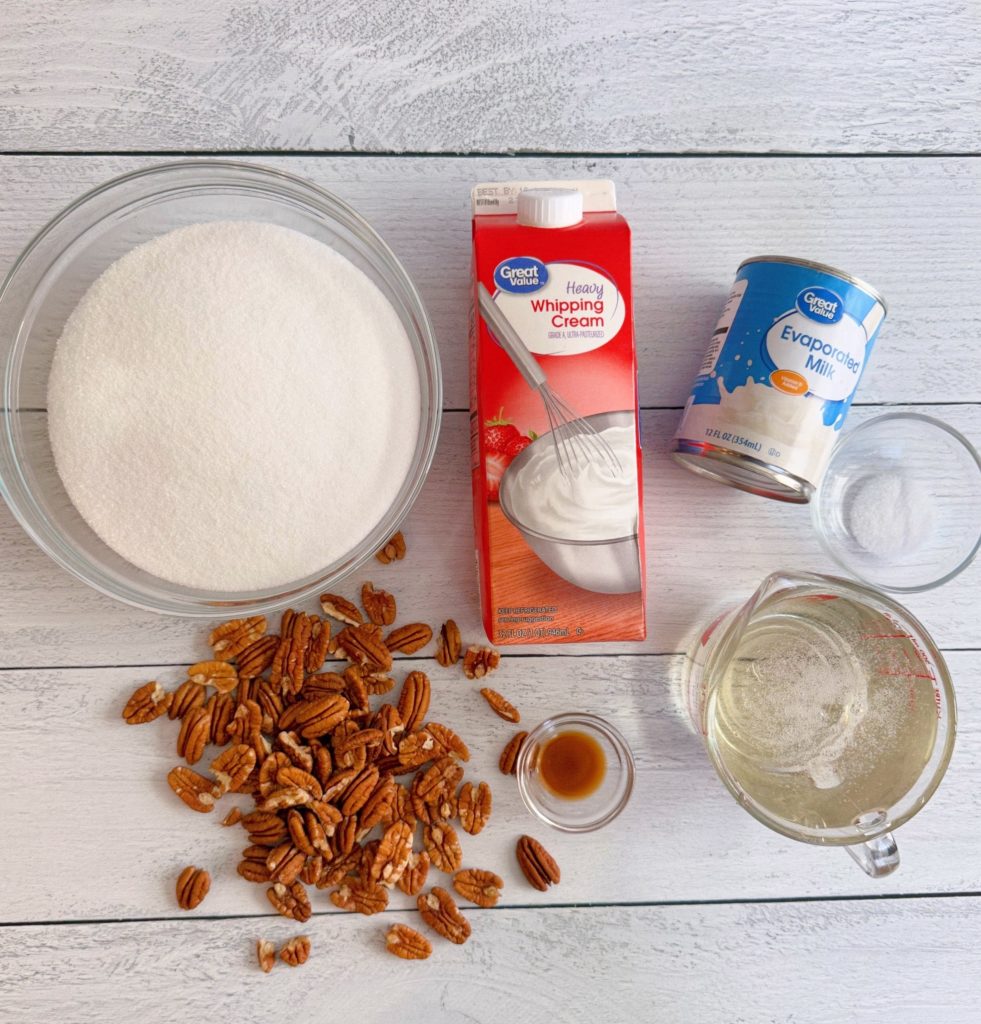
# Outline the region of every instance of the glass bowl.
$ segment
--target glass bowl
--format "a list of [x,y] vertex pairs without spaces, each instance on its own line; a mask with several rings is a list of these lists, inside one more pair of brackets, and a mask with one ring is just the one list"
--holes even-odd
[[981,544],[981,461],[971,443],[952,427],[925,415],[904,412],[881,415],[849,431],[836,445],[812,506],[812,519],[822,546],[835,561],[856,578],[871,585],[895,592],[919,592],[949,581],[971,563]]
[[[520,795],[527,808],[548,825],[565,832],[590,832],[609,824],[626,806],[632,791],[635,771],[633,756],[625,739],[612,725],[597,716],[587,713],[565,713],[545,720],[529,733],[522,745],[516,765],[516,775]],[[546,744],[561,733],[581,732],[597,742],[605,755],[605,774],[597,789],[580,799],[558,796],[546,784],[539,769],[541,754]]]
[[[332,587],[375,553],[398,527],[418,495],[431,464],[439,430],[442,396],[440,365],[433,331],[416,289],[394,254],[363,218],[333,195],[294,175],[237,161],[199,161],[164,164],[118,177],[82,196],[41,230],[17,260],[0,289],[0,363],[3,375],[0,396],[0,492],[25,531],[58,564],[102,593],[132,605],[155,612],[201,618],[263,612]],[[137,245],[183,225],[228,219],[266,222],[297,230],[325,243],[349,259],[379,287],[402,320],[414,352],[421,392],[420,425],[411,467],[394,501],[374,528],[353,550],[318,572],[271,589],[243,592],[209,592],[170,583],[133,566],[102,542],[74,509],[57,474],[47,435],[45,409],[48,376],[54,351],[64,323],[86,290],[108,265]]]

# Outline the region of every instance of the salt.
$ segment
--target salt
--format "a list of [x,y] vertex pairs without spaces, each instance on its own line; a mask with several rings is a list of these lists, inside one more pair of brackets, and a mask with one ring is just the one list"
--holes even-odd
[[874,474],[862,478],[851,488],[847,496],[847,526],[854,540],[864,551],[873,556],[884,557],[915,551],[926,542],[933,529],[933,508],[930,496],[908,479],[898,469]]
[[407,332],[388,300],[364,273],[330,247],[302,233],[270,224],[225,221],[181,227],[132,250],[109,267],[87,291],[66,324],[55,353],[48,388],[49,434],[58,472],[75,507],[103,541],[131,563],[163,579],[186,586],[223,591],[266,589],[309,576],[349,553],[374,528],[396,497],[412,464],[421,413],[418,374]]

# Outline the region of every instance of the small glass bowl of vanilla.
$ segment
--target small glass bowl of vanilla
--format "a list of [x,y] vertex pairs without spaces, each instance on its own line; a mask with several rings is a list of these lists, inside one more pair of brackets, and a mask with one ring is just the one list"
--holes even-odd
[[545,720],[530,732],[521,748],[516,767],[519,792],[526,806],[546,824],[564,832],[588,832],[601,828],[613,820],[625,806],[632,792],[635,770],[633,756],[625,739],[612,725],[597,716],[587,713],[565,713]]

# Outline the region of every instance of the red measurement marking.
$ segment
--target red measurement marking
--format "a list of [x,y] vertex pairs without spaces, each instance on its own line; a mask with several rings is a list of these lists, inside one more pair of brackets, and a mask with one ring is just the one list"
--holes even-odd
[[911,635],[907,633],[897,633],[895,634],[865,634],[861,635],[860,639],[912,639]]

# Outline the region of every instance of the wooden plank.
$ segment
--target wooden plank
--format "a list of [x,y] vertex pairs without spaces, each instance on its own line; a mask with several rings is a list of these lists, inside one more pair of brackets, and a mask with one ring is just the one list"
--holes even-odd
[[103,0],[38,4],[25,0],[7,0],[0,46],[0,143],[4,149],[305,149],[362,151],[817,152],[963,151],[977,148],[981,71],[975,58],[976,20],[972,5],[930,0],[913,6],[885,0],[855,4],[809,0],[776,7],[761,0],[743,0],[720,9],[667,0],[637,5],[624,0],[567,4],[552,0],[522,9],[520,24],[507,0],[465,9],[446,0],[409,7],[389,0],[310,2],[155,0],[129,8]]
[[[978,899],[925,900],[726,906],[579,908],[472,912],[473,936],[460,948],[439,939],[429,961],[408,963],[383,953],[384,932],[393,920],[412,921],[415,916],[387,914],[375,919],[316,917],[300,928],[287,921],[177,921],[0,929],[0,1016],[24,1024],[55,1020],[100,1024],[106,1020],[184,1024],[187,1020],[246,1019],[288,1024],[300,1019],[496,1024],[509,1019],[535,1024],[658,1020],[659,1024],[718,1024],[719,1020],[806,1024],[881,1024],[884,1006],[894,1007],[904,1024],[968,1024],[977,1020],[975,950],[981,937]],[[309,935],[312,949],[308,962],[294,972],[279,962],[267,978],[259,973],[253,949],[258,936],[279,944],[299,932]]]
[[[725,159],[707,160],[275,158],[262,156],[261,162],[308,177],[357,207],[392,245],[420,289],[440,343],[447,409],[468,406],[467,325],[469,306],[469,188],[478,181],[499,178],[610,176],[618,183],[621,207],[632,224],[641,404],[650,407],[682,407],[741,259],[767,252],[782,252],[825,261],[873,282],[890,302],[889,316],[857,397],[860,403],[981,401],[981,356],[973,340],[981,331],[981,162],[964,159]],[[35,231],[79,194],[113,176],[151,163],[143,158],[0,158],[0,274],[4,274]],[[24,404],[44,405],[44,382],[33,379]]]
[[[839,571],[821,550],[810,524],[808,509],[760,499],[696,477],[673,463],[666,452],[679,415],[677,411],[649,411],[641,418],[645,447],[645,517],[648,535],[648,639],[642,643],[580,644],[561,648],[566,654],[682,652],[723,603],[733,604],[749,596],[766,574],[780,568]],[[44,556],[16,524],[5,505],[0,509],[0,666],[29,666],[187,663],[199,656],[205,627],[192,621],[160,617],[128,609],[90,591]],[[467,414],[446,414],[437,458],[419,500],[405,525],[410,551],[406,561],[383,567],[373,561],[354,577],[348,592],[365,577],[392,590],[412,616],[435,624],[454,616],[469,641],[483,638],[474,573]],[[981,572],[977,563],[948,585],[903,600],[926,624],[942,647],[981,647],[981,622],[976,614]],[[969,405],[918,408],[949,421],[977,443],[981,441],[981,408]],[[871,406],[853,410],[855,425],[882,411]],[[513,647],[512,651],[545,653],[549,647]],[[27,414],[40,430],[42,414]]]
[[[525,728],[564,710],[591,710],[606,717],[624,732],[637,760],[636,786],[630,805],[611,826],[590,835],[565,835],[550,830],[522,807],[514,780],[499,775],[496,758],[515,729],[494,716],[462,674],[425,663],[434,683],[431,717],[459,731],[472,749],[467,778],[488,780],[495,795],[490,825],[477,837],[461,835],[465,865],[493,869],[505,879],[504,905],[720,900],[832,895],[963,892],[981,890],[981,871],[976,854],[981,837],[981,753],[970,725],[981,712],[981,696],[971,684],[981,668],[981,653],[950,654],[965,730],[946,779],[929,806],[899,832],[903,865],[888,879],[869,880],[843,851],[798,844],[764,828],[738,806],[715,775],[680,703],[682,658],[535,657],[506,660],[493,683],[520,707]],[[176,762],[177,725],[165,718],[141,727],[124,725],[119,712],[136,685],[152,677],[172,687],[184,677],[177,670],[82,669],[0,672],[0,736],[5,754],[4,842],[0,846],[0,876],[13,880],[0,899],[0,920],[7,922],[164,917],[175,915],[174,882],[186,863],[208,868],[214,879],[211,893],[195,914],[209,915],[272,913],[262,887],[244,882],[234,870],[248,839],[241,828],[222,828],[219,822],[236,798],[225,798],[220,815],[191,813],[169,790],[164,777]],[[515,839],[524,832],[540,837],[562,867],[562,883],[544,895],[534,890],[520,876],[514,857]],[[312,892],[315,910],[333,911],[325,892]],[[393,908],[412,902],[395,892]]]

